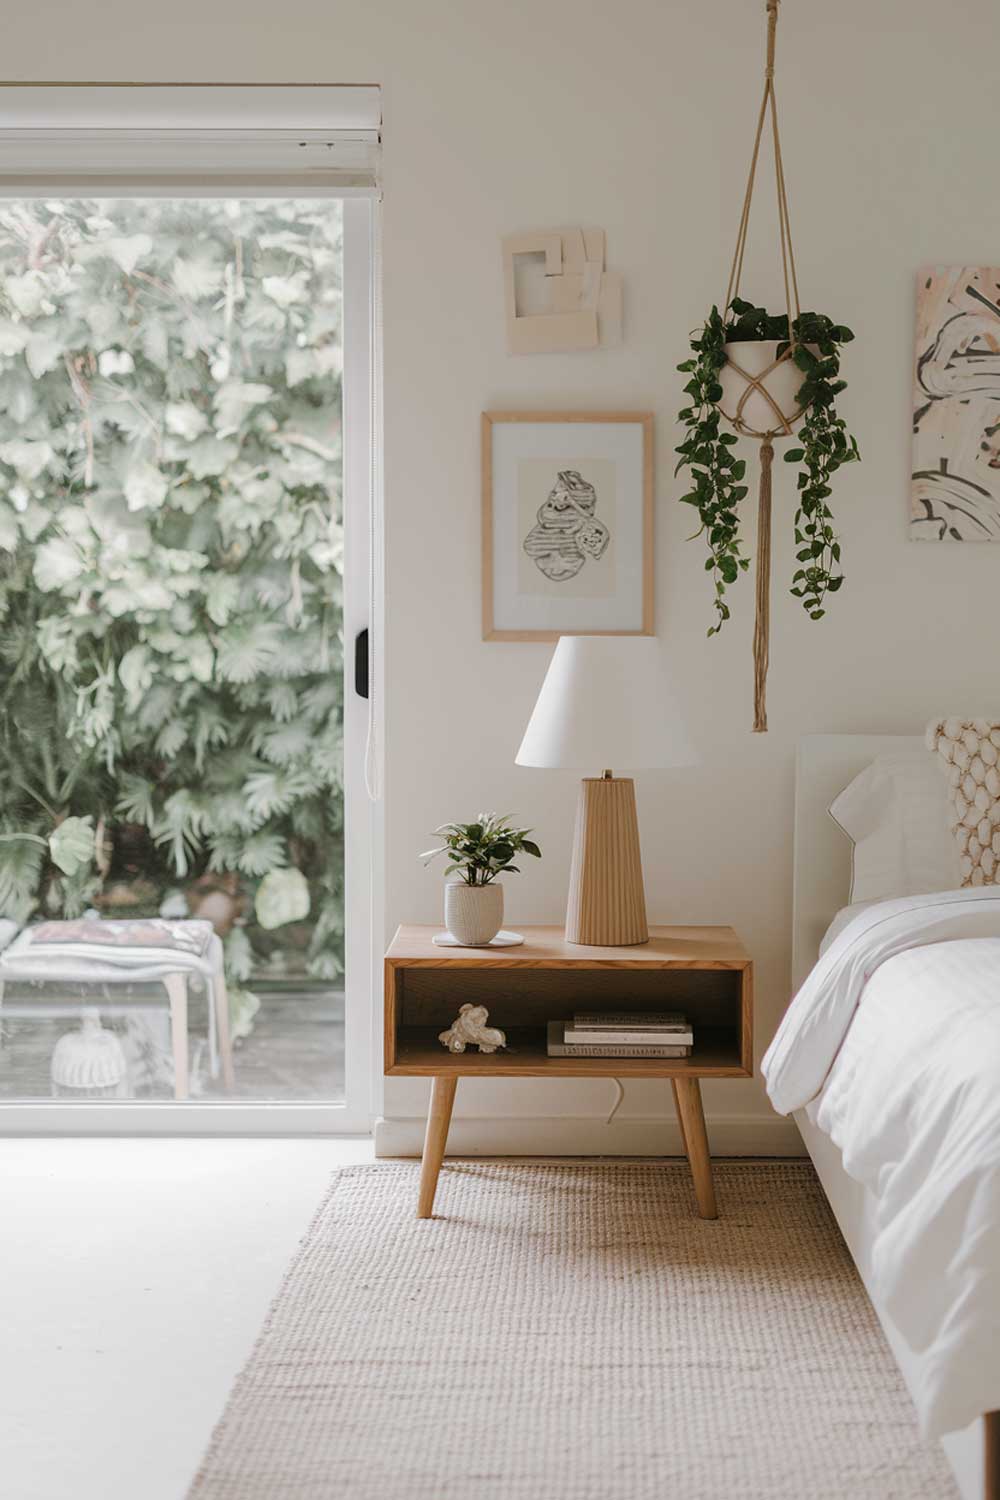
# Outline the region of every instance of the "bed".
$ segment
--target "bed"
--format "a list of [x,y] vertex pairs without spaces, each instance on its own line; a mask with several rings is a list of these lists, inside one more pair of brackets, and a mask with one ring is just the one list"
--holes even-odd
[[[831,802],[877,755],[923,747],[923,737],[840,735],[807,736],[800,744],[796,769],[793,935],[793,990],[797,992],[816,967],[821,943],[836,914],[847,905],[851,879],[852,845],[828,813]],[[843,1044],[829,1046],[835,1060],[816,1099],[807,1107],[796,1107],[792,1113],[901,1370],[920,1407],[921,1381],[926,1386],[926,1355],[917,1354],[900,1331],[878,1274],[879,1220],[885,1220],[885,1207],[874,1189],[846,1171],[841,1149],[822,1126],[833,1107],[827,1093],[836,1093],[836,1072],[847,1069],[851,1020]],[[1000,1500],[1000,1411],[983,1407],[982,1413],[959,1430],[945,1431],[940,1439],[964,1500]],[[953,920],[957,911],[906,913],[901,903],[885,903],[888,930],[909,925],[913,944],[913,923],[927,920],[933,946],[904,956],[903,963],[927,965],[954,934],[931,919]],[[977,964],[991,964],[991,974],[1000,974],[1000,935],[994,948],[980,939],[988,927],[970,927]],[[967,904],[973,922],[985,923],[988,911],[1000,911],[1000,887],[994,899],[986,892],[965,893],[977,898]],[[869,981],[867,968],[859,982],[873,998],[871,1016],[876,1017],[878,969]],[[844,936],[847,949],[868,940],[850,935],[867,924],[862,916]],[[989,1360],[1000,1381],[1000,1344]],[[965,949],[948,942],[949,961]],[[796,1090],[785,1088],[784,1104],[796,1097]],[[873,930],[880,926],[874,915],[867,925]],[[1000,1407],[1000,1400],[990,1399],[989,1408]],[[808,1079],[797,1093],[809,1092]]]

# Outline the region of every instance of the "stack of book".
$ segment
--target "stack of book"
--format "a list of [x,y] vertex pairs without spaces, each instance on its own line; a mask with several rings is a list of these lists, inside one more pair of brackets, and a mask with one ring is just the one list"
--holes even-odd
[[547,1054],[553,1057],[628,1058],[685,1058],[691,1054],[693,1035],[689,1020],[678,1013],[577,1012],[571,1021],[553,1021],[548,1023]]

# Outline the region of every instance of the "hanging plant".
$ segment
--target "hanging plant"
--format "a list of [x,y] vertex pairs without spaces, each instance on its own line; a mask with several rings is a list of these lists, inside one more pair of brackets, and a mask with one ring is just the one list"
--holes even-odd
[[[769,654],[769,602],[773,440],[797,436],[797,444],[784,453],[786,462],[800,465],[795,523],[796,563],[790,589],[814,621],[823,618],[827,596],[841,588],[840,547],[828,502],[833,474],[844,464],[859,459],[858,446],[836,409],[836,398],[847,386],[840,376],[841,347],[854,338],[851,330],[819,313],[801,312],[778,130],[773,75],[778,0],[767,0],[768,28],[765,86],[723,314],[714,306],[702,329],[691,338],[692,356],[677,367],[690,378],[684,388],[688,401],[678,415],[687,430],[676,471],[690,467],[693,487],[681,500],[697,508],[710,553],[705,565],[713,577],[716,618],[708,633],[716,634],[731,615],[725,592],[749,566],[740,532],[741,504],[747,496],[746,461],[735,454],[739,435],[758,439],[761,446],[757,537],[754,731],[766,731],[766,683]],[[771,118],[786,313],[773,315],[738,296],[763,125]]]
[[[795,531],[797,567],[790,588],[813,620],[823,618],[825,596],[841,588],[840,549],[827,500],[831,493],[830,479],[841,465],[859,458],[857,443],[836,411],[836,397],[847,385],[839,376],[841,346],[854,338],[851,330],[818,313],[804,313],[795,321],[790,342],[787,314],[775,316],[737,297],[731,303],[732,321],[724,324],[716,306],[691,344],[693,357],[677,367],[691,377],[684,388],[691,402],[677,414],[689,434],[676,451],[682,455],[677,471],[690,465],[695,488],[681,500],[697,507],[710,555],[705,567],[714,574],[716,622],[708,632],[715,635],[730,615],[725,590],[748,566],[739,534],[739,503],[746,497],[745,462],[731,453],[738,437],[721,429],[726,397],[724,386],[730,371],[742,374],[727,356],[727,345],[753,342],[775,345],[774,359],[780,361],[793,345],[791,375],[794,406],[803,416],[797,434],[798,444],[784,453],[785,462],[800,465]],[[750,383],[744,413],[750,401],[765,401]]]

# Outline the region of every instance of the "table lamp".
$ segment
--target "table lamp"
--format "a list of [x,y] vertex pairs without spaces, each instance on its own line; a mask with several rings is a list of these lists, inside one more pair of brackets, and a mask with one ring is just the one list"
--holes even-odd
[[577,813],[566,918],[566,941],[582,945],[625,946],[649,941],[633,780],[614,772],[692,765],[698,763],[665,672],[660,643],[655,638],[626,636],[564,636],[559,639],[515,760],[518,765],[598,771],[603,773],[582,779]]

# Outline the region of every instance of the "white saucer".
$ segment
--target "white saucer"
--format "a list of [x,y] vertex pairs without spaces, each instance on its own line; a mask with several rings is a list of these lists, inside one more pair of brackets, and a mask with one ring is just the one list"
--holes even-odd
[[502,930],[487,944],[472,945],[462,944],[447,931],[436,933],[433,937],[433,941],[437,946],[456,947],[494,947],[501,948],[521,945],[524,941],[523,935],[507,930]]

